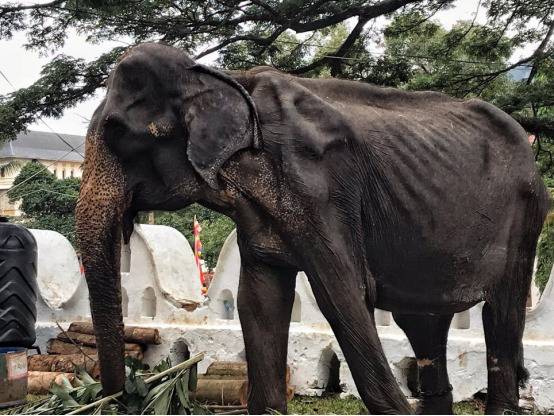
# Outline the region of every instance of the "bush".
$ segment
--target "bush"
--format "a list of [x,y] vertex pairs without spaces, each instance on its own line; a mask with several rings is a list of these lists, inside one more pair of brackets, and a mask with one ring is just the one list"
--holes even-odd
[[535,281],[541,292],[543,291],[548,281],[554,262],[554,210],[552,210],[546,220],[537,245],[537,252],[538,260]]
[[24,216],[14,221],[21,223],[29,228],[42,229],[56,231],[62,234],[74,245],[75,239],[75,227],[74,212],[79,192],[80,180],[76,178],[58,179],[40,163],[32,162],[25,165],[15,179],[13,187],[8,192],[8,197],[12,203],[21,200],[21,210]]

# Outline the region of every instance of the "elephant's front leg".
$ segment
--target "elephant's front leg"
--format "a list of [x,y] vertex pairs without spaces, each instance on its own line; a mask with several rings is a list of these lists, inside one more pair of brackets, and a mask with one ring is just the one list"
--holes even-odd
[[248,395],[248,409],[250,414],[262,414],[272,410],[285,414],[287,410],[286,397],[286,384],[285,380],[289,324],[294,298],[296,271],[288,269],[270,267],[259,262],[250,261],[243,256],[238,296],[238,310],[244,337],[246,357],[248,365],[249,390]]

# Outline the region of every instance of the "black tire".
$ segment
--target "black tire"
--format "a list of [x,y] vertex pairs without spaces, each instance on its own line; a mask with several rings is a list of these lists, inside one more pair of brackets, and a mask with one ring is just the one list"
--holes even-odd
[[33,345],[36,339],[35,326],[37,315],[36,304],[38,291],[36,276],[37,250],[36,242],[32,234],[26,228],[14,224],[0,223],[0,347],[16,346],[29,347]]

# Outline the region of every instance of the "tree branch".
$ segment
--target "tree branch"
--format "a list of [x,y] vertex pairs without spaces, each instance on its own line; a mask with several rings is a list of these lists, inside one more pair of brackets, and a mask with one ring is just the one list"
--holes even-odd
[[11,6],[9,5],[0,7],[0,16],[9,13],[26,10],[46,8],[58,5],[62,3],[67,0],[54,0],[47,3],[41,3],[29,5],[19,5]]
[[510,115],[527,131],[538,135],[539,134],[545,136],[554,137],[554,120],[548,119],[544,119],[526,116],[515,114]]
[[369,20],[385,14],[389,14],[408,4],[420,2],[422,0],[384,0],[375,4],[364,6],[357,6],[348,8],[341,12],[324,18],[304,23],[293,23],[288,27],[298,33],[303,33],[320,29],[337,24],[352,17],[358,16]]
[[537,73],[540,61],[544,58],[546,48],[548,47],[548,44],[554,32],[554,21],[552,21],[545,37],[540,44],[533,54],[534,60],[527,82],[528,86],[530,84]]
[[331,54],[322,56],[321,58],[315,60],[308,65],[289,71],[289,73],[296,74],[303,74],[319,67],[325,64],[329,64],[331,67],[332,75],[335,76],[340,72],[340,67],[343,59],[358,38],[369,19],[367,18],[360,18],[357,24],[337,50]]
[[250,0],[252,4],[258,5],[260,7],[264,9],[274,16],[277,17],[279,17],[280,16],[278,12],[273,9],[273,8],[263,1],[259,0]]

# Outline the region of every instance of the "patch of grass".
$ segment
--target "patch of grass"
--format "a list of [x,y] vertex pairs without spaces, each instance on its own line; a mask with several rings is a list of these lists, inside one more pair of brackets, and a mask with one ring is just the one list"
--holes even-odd
[[[295,396],[288,406],[288,410],[289,414],[312,414],[316,415],[327,414],[337,414],[352,415],[369,414],[362,401],[352,396],[342,400],[337,394],[333,396],[321,397]],[[466,414],[475,415],[484,413],[484,404],[479,400],[473,400],[456,403],[453,405],[454,414]]]
[[316,415],[325,414],[369,414],[362,401],[354,397],[350,397],[342,399],[337,395],[334,396],[320,397],[296,396],[288,405],[288,414],[312,414]]
[[484,403],[479,400],[470,400],[466,401],[455,403],[454,402],[453,409],[454,414],[465,415],[471,415],[484,414]]

